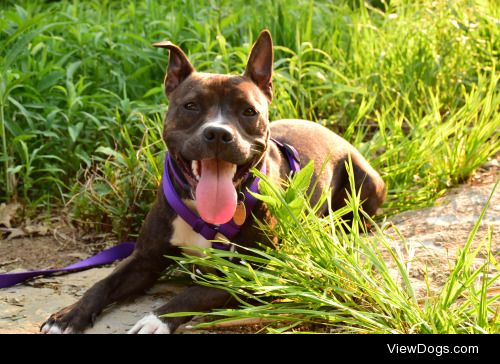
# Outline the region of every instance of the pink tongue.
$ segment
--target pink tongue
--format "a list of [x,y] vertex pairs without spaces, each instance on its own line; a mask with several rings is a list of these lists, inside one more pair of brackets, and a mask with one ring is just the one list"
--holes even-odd
[[225,161],[213,159],[201,161],[201,175],[196,188],[196,202],[197,209],[202,219],[206,222],[213,224],[223,224],[229,221],[234,215],[237,203],[237,194],[232,181],[234,172],[233,164]]

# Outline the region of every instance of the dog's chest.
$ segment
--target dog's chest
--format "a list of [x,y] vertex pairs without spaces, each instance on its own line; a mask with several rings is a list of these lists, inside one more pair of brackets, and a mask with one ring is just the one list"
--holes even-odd
[[[183,220],[179,215],[172,221],[173,232],[170,244],[180,247],[195,247],[204,249],[212,247],[210,242],[202,236],[194,231],[190,225]],[[191,200],[184,200],[183,198],[183,202],[192,210],[196,212],[196,208],[195,201]],[[200,253],[194,250],[191,250],[190,253],[199,255]]]

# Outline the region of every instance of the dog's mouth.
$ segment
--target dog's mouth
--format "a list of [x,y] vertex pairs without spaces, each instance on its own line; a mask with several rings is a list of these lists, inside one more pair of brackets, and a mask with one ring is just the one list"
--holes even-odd
[[183,174],[190,185],[196,196],[196,204],[198,212],[203,220],[212,224],[223,224],[231,220],[234,215],[237,204],[237,187],[240,185],[251,168],[256,164],[257,160],[254,159],[242,165],[238,165],[224,160],[214,158],[201,160],[192,160],[190,161],[178,156],[176,160]]
[[[175,159],[183,174],[186,179],[194,190],[200,179],[202,170],[202,161],[213,160],[215,159],[199,160],[187,160],[182,157],[178,156]],[[238,165],[228,162],[221,160],[217,160],[226,163],[230,163],[234,173],[232,179],[232,181],[236,189],[246,176],[250,169],[257,164],[258,158],[255,158],[242,165]]]

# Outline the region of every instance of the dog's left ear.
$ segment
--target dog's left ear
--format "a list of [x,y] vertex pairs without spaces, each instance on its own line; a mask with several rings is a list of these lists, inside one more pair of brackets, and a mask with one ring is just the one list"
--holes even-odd
[[168,41],[161,41],[163,42],[153,43],[153,47],[164,48],[169,49],[169,61],[164,83],[167,96],[195,70],[184,53],[179,47]]
[[244,76],[250,78],[262,91],[270,103],[272,100],[272,80],[273,58],[273,45],[271,35],[268,30],[262,31],[254,45],[250,54]]

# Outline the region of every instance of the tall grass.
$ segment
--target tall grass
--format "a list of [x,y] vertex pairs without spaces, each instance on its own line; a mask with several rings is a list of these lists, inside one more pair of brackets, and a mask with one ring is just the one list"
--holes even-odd
[[[416,296],[409,273],[410,257],[403,254],[404,248],[395,246],[383,230],[372,221],[374,233],[366,233],[361,219],[359,191],[355,191],[352,166],[348,166],[352,192],[344,211],[331,212],[325,219],[315,216],[315,208],[309,206],[306,193],[312,170],[310,164],[293,178],[288,188],[278,187],[262,175],[260,198],[266,201],[276,219],[276,227],[259,225],[268,234],[277,236],[280,240],[279,248],[246,249],[239,247],[240,253],[210,249],[202,250],[205,255],[174,257],[182,271],[194,278],[198,284],[219,288],[227,291],[240,301],[239,308],[222,309],[206,314],[213,320],[197,325],[203,327],[243,318],[260,318],[268,321],[264,329],[271,332],[284,332],[309,330],[344,333],[497,333],[500,328],[499,308],[500,296],[493,288],[498,289],[499,265],[494,256],[491,231],[482,242],[477,242],[476,233],[490,201],[490,197],[472,231],[462,247],[443,287],[437,295],[429,291],[425,297]],[[347,225],[342,219],[342,214],[353,212],[353,222]],[[481,251],[484,260],[478,268],[472,263]],[[164,315],[169,316],[193,315],[192,312]],[[198,269],[191,269],[192,264],[209,272],[204,274]],[[478,247],[471,248],[475,240]]]
[[[135,232],[152,200],[161,168],[160,162],[164,148],[160,139],[161,118],[167,107],[161,85],[168,55],[150,46],[151,42],[170,38],[188,53],[194,65],[201,71],[242,73],[250,45],[262,28],[270,28],[275,42],[275,96],[271,109],[271,119],[298,117],[314,120],[338,131],[363,152],[388,183],[389,193],[385,209],[386,214],[429,204],[448,187],[467,179],[471,172],[499,150],[499,68],[500,10],[494,0],[416,1],[394,0],[388,5],[373,7],[369,2],[290,0],[245,2],[240,0],[196,1],[48,1],[4,1],[0,7],[0,178],[0,201],[18,199],[33,207],[59,205],[71,200],[75,216],[92,222],[105,221],[103,228],[114,227],[116,233],[129,221],[138,221],[126,234]],[[149,129],[148,142],[143,140]]]

